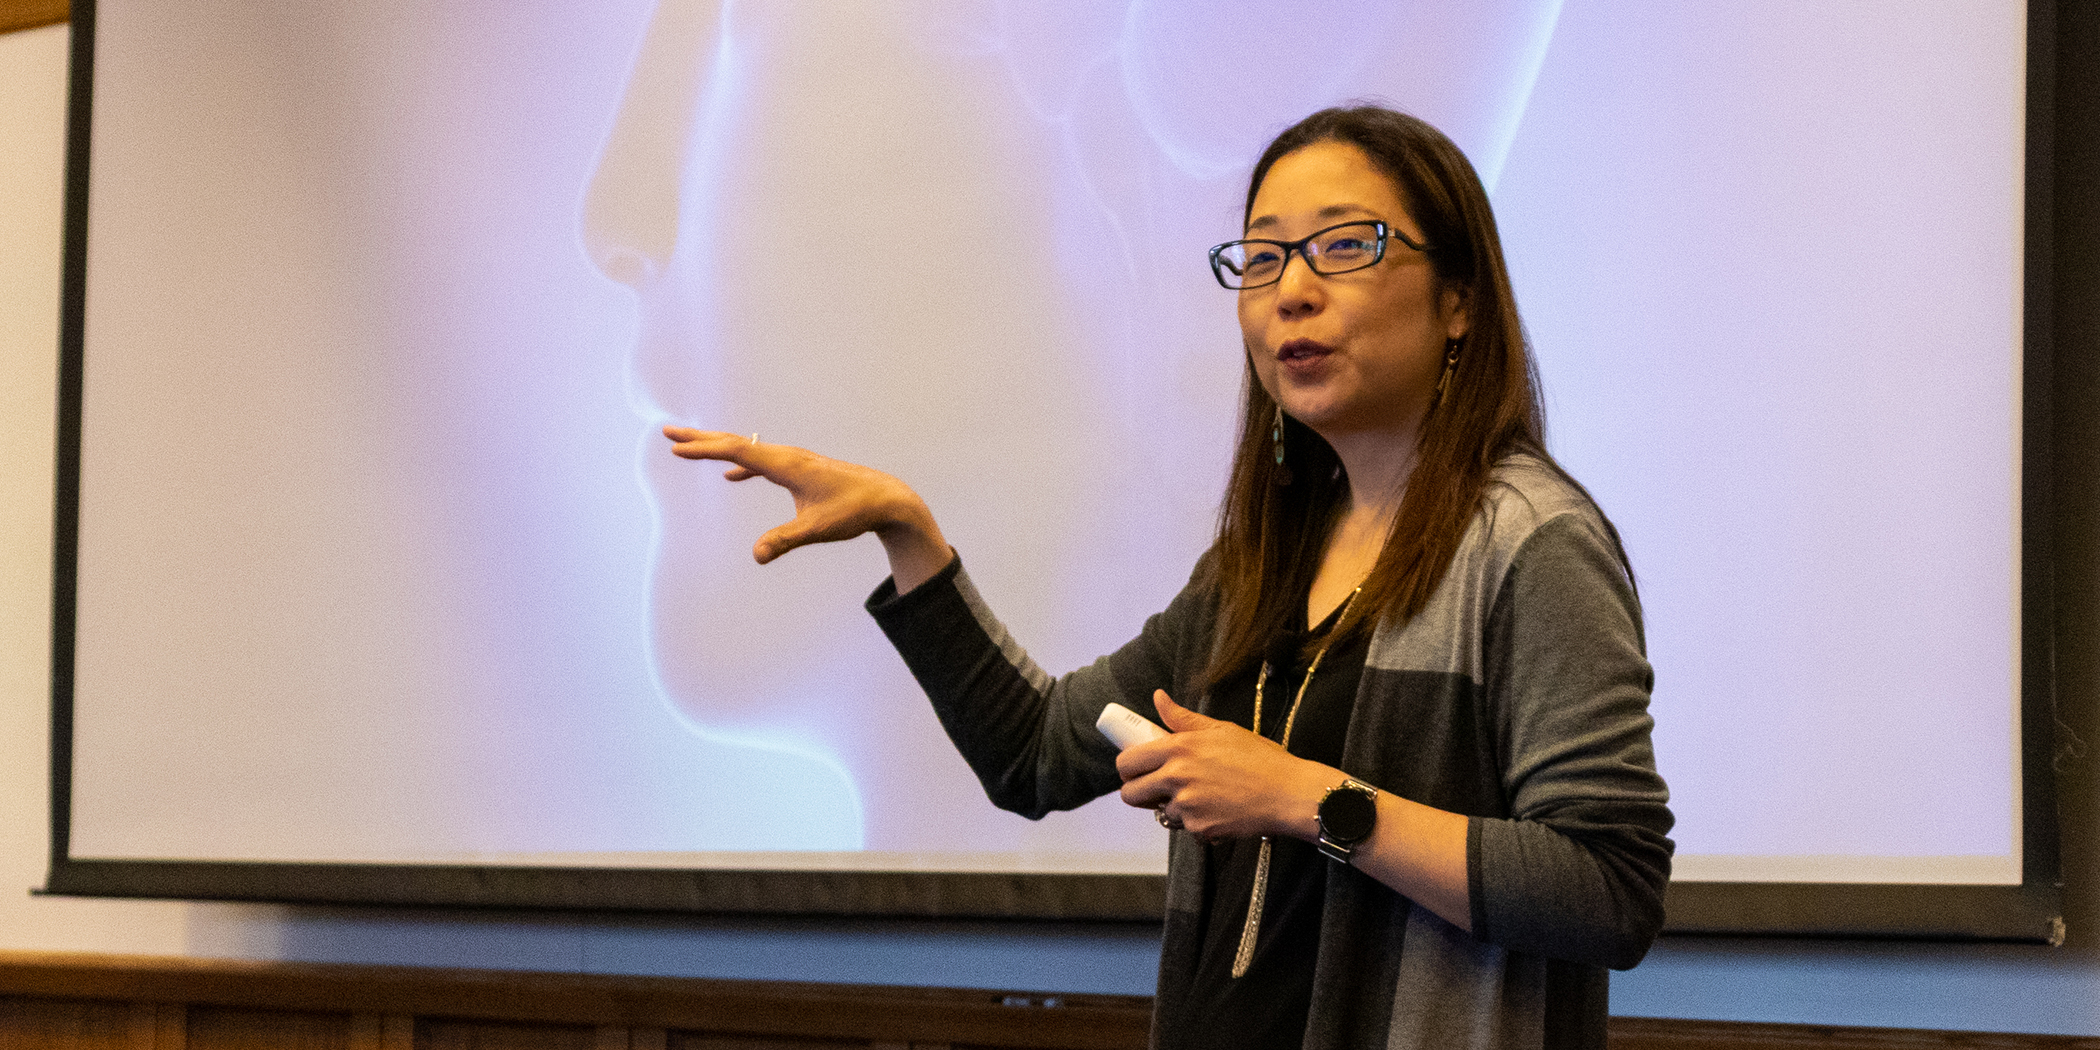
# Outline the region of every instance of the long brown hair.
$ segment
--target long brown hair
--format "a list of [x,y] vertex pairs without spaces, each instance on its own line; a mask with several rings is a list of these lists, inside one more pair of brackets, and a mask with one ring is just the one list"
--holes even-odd
[[[1403,623],[1424,609],[1462,541],[1496,462],[1517,451],[1531,452],[1552,466],[1544,448],[1544,423],[1535,366],[1519,319],[1488,197],[1469,161],[1447,137],[1422,120],[1375,105],[1320,110],[1282,133],[1265,150],[1251,174],[1243,226],[1268,171],[1279,158],[1311,144],[1332,141],[1355,145],[1393,184],[1426,240],[1438,291],[1456,290],[1469,318],[1448,387],[1420,428],[1416,463],[1390,533],[1368,578],[1334,633],[1337,640],[1384,619]],[[1220,600],[1220,640],[1204,677],[1211,683],[1258,663],[1270,642],[1294,623],[1317,572],[1328,536],[1349,500],[1349,483],[1332,448],[1308,427],[1284,417],[1285,466],[1275,465],[1271,433],[1278,405],[1254,377],[1251,360],[1247,365],[1240,432],[1215,544],[1215,582]]]

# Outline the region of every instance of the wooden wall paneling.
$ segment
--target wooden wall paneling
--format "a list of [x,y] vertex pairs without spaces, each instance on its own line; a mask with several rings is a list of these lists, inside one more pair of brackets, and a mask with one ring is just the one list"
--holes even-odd
[[186,1050],[188,1007],[180,1002],[140,1001],[131,1004],[128,1046],[129,1050]]
[[352,1016],[346,1013],[263,1010],[231,1007],[193,1006],[188,1011],[186,1050],[351,1050]]
[[347,1029],[346,1050],[414,1050],[414,1017],[406,1014],[386,1014],[361,1012],[350,1014]]
[[[596,975],[378,967],[0,951],[0,1050],[844,1050],[1142,1050],[1146,1045],[1151,1001],[1135,996],[1045,996],[980,990],[829,985]],[[1611,1050],[2100,1050],[2100,1038],[1613,1017],[1609,1031]]]
[[67,21],[69,17],[69,0],[0,0],[0,33],[32,28]]
[[18,996],[0,996],[0,1050],[130,1050],[134,1004],[121,1002],[31,998]]
[[0,995],[38,995],[57,998],[196,1003],[270,1009],[408,1015],[419,1018],[480,1018],[581,1026],[586,1050],[594,1050],[598,1026],[653,1027],[688,1035],[845,1040],[843,1045],[866,1047],[877,1041],[1059,1050],[1134,1050],[1145,1047],[1151,1011],[1148,997],[1073,995],[1055,997],[983,990],[854,986],[549,973],[454,970],[53,953],[0,952]]
[[895,1048],[901,1050],[911,1044],[899,1043],[874,1043],[864,1040],[819,1039],[738,1035],[713,1035],[693,1033],[673,1033],[681,1038],[674,1039],[673,1045],[688,1050],[845,1050],[871,1050],[878,1047]]
[[579,1024],[556,1024],[528,1021],[504,1021],[475,1018],[439,1018],[418,1018],[415,1028],[414,1050],[597,1050],[597,1028]]

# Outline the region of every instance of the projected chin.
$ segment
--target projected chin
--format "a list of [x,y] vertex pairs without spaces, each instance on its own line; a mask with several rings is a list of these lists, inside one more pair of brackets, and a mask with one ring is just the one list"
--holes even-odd
[[[968,103],[967,71],[919,53],[909,25],[877,12],[817,14],[783,6],[739,18],[712,41],[694,37],[673,50],[706,60],[702,76],[638,66],[621,120],[686,112],[691,138],[676,152],[614,134],[590,191],[585,235],[603,271],[635,289],[643,317],[630,375],[643,425],[642,474],[660,517],[652,580],[651,633],[656,666],[668,697],[704,729],[845,753],[866,730],[867,680],[840,660],[869,629],[856,599],[877,576],[864,552],[811,548],[765,568],[752,564],[750,543],[793,513],[784,495],[760,483],[736,486],[663,454],[649,434],[662,420],[735,430],[904,471],[957,444],[956,413],[1018,396],[1072,398],[1032,380],[1041,370],[1014,359],[1052,357],[1041,315],[1023,306],[1053,275],[1013,245],[1039,240],[1040,220],[1012,213],[985,187],[1012,183],[988,109]],[[867,96],[824,89],[826,70],[857,68]],[[893,122],[866,119],[868,94],[900,113],[938,114],[943,119]],[[666,4],[658,26],[692,17]]]

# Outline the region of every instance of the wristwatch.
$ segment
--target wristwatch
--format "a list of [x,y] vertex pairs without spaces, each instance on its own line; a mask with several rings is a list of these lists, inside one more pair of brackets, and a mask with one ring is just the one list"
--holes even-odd
[[1317,807],[1319,834],[1316,845],[1320,852],[1331,859],[1344,864],[1351,863],[1353,849],[1370,835],[1375,825],[1377,789],[1350,777],[1326,793]]

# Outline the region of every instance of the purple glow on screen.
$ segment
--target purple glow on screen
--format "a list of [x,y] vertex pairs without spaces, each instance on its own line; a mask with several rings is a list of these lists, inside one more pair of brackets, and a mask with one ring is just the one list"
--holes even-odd
[[859,603],[885,571],[871,542],[751,564],[750,542],[789,513],[783,496],[666,455],[655,428],[672,420],[761,435],[881,466],[923,491],[992,603],[1046,668],[1072,668],[1123,642],[1177,590],[1213,527],[1242,369],[1231,301],[1203,268],[1204,249],[1237,233],[1246,169],[1276,130],[1323,104],[1376,95],[1431,119],[1465,148],[1491,187],[1549,397],[1556,449],[1621,524],[1641,577],[1657,674],[1658,748],[1694,877],[1781,871],[1808,855],[1828,878],[1886,877],[1918,858],[2014,862],[2020,24],[1985,12],[1887,25],[1860,11],[1786,21],[1756,5],[1330,4],[1017,3],[684,3],[531,4],[177,5],[104,0],[99,9],[83,486],[75,856],[494,861],[1155,871],[1165,863],[1157,826],[1111,799],[1034,824],[992,810]]

